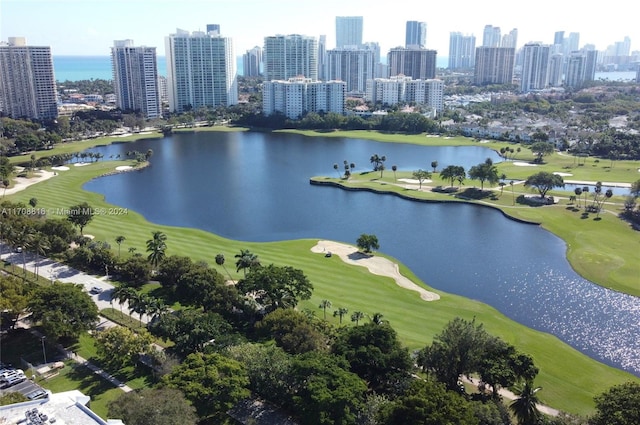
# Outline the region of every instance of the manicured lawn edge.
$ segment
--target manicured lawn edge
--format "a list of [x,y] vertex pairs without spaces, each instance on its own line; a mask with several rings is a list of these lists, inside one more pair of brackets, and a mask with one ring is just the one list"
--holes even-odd
[[[638,379],[630,374],[607,366],[587,357],[550,335],[530,329],[511,320],[487,305],[471,300],[437,291],[442,297],[440,301],[428,303],[423,301],[414,293],[400,288],[388,278],[372,275],[363,268],[346,265],[336,257],[328,259],[309,251],[317,240],[301,240],[261,243],[233,241],[196,229],[157,225],[147,221],[138,213],[130,210],[127,215],[115,217],[97,216],[84,231],[115,246],[114,238],[119,235],[127,236],[121,251],[133,246],[140,252],[144,252],[146,243],[153,231],[159,230],[167,234],[168,254],[185,255],[214,264],[215,254],[222,253],[230,261],[240,249],[249,249],[259,255],[263,264],[289,265],[304,270],[315,288],[313,297],[298,306],[319,312],[318,306],[321,299],[330,299],[334,306],[347,307],[352,311],[360,310],[368,314],[382,312],[399,334],[404,343],[411,349],[421,348],[440,332],[447,322],[458,316],[484,323],[488,331],[503,338],[533,356],[541,372],[535,384],[545,387],[540,396],[544,403],[569,412],[585,414],[593,411],[593,397],[612,385]],[[112,170],[123,162],[103,161],[84,167],[77,167],[6,198],[15,201],[27,202],[32,197],[36,197],[43,208],[61,208],[85,201],[95,207],[114,207],[105,202],[102,195],[85,191],[81,188],[85,182]],[[424,285],[419,279],[404,266],[400,265],[402,272],[415,282]],[[236,278],[242,277],[231,267],[226,267]]]

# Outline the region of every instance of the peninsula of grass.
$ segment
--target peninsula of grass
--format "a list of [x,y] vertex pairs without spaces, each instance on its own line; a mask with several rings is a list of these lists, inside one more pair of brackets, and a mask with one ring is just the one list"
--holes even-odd
[[[263,264],[288,265],[303,270],[314,286],[313,298],[298,305],[299,309],[309,309],[321,317],[320,300],[329,299],[335,308],[342,307],[371,314],[381,312],[398,333],[402,341],[412,350],[424,347],[455,316],[484,323],[487,330],[533,356],[540,373],[535,383],[545,389],[538,394],[544,403],[571,413],[588,414],[594,411],[593,397],[613,385],[628,381],[640,381],[633,375],[598,362],[579,352],[552,335],[533,330],[509,319],[490,306],[458,296],[437,291],[441,296],[440,301],[426,302],[420,299],[417,293],[400,288],[391,279],[371,274],[364,268],[347,265],[335,256],[330,259],[310,251],[318,240],[299,240],[263,243],[233,241],[198,229],[167,226],[151,223],[135,211],[129,210],[127,215],[111,216],[99,215],[84,229],[84,233],[109,242],[116,251],[115,238],[120,235],[127,237],[120,248],[124,254],[131,247],[144,254],[147,242],[153,231],[161,231],[167,235],[167,255],[186,255],[196,261],[203,260],[215,267],[215,255],[222,253],[228,260],[227,269],[234,279],[240,279],[243,273],[236,273],[232,264],[234,255],[242,249],[248,249],[257,254]],[[48,180],[5,198],[14,202],[26,202],[33,197],[38,198],[38,208],[65,208],[85,201],[97,208],[114,207],[105,202],[102,195],[83,190],[82,185],[87,181],[112,171],[124,162],[102,161],[83,167],[73,167]],[[427,286],[404,266],[400,265],[402,273],[420,285]],[[614,222],[618,218],[608,217],[600,223]],[[602,240],[595,246],[602,248]],[[506,190],[503,199],[508,199]],[[332,316],[330,321],[338,323]],[[218,272],[226,273],[221,267]]]

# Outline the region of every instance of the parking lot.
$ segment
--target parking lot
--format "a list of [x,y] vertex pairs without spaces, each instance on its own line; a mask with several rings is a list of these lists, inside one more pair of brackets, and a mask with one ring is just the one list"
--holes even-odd
[[0,389],[0,397],[6,393],[11,392],[17,392],[22,394],[26,396],[31,393],[43,389],[40,386],[28,379],[5,389]]

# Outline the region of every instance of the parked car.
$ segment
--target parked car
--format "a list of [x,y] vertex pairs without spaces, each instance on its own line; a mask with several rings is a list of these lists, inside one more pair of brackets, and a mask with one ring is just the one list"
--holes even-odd
[[23,374],[16,374],[2,380],[0,380],[0,388],[3,388],[2,389],[11,387],[25,381],[27,377]]
[[26,394],[26,397],[30,400],[36,400],[42,398],[48,397],[48,393],[43,389],[41,388]]
[[104,291],[103,290],[102,288],[97,286],[93,286],[90,290],[90,293],[95,294],[99,294]]

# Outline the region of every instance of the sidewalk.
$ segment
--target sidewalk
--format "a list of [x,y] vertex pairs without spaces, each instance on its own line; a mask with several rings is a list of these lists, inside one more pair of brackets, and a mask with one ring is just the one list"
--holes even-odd
[[[55,348],[62,353],[67,358],[82,366],[86,367],[104,379],[108,381],[116,387],[120,388],[124,392],[131,392],[133,389],[96,365],[71,351],[68,350],[58,343]],[[38,338],[44,338],[44,336],[36,329],[29,328],[29,331]]]

